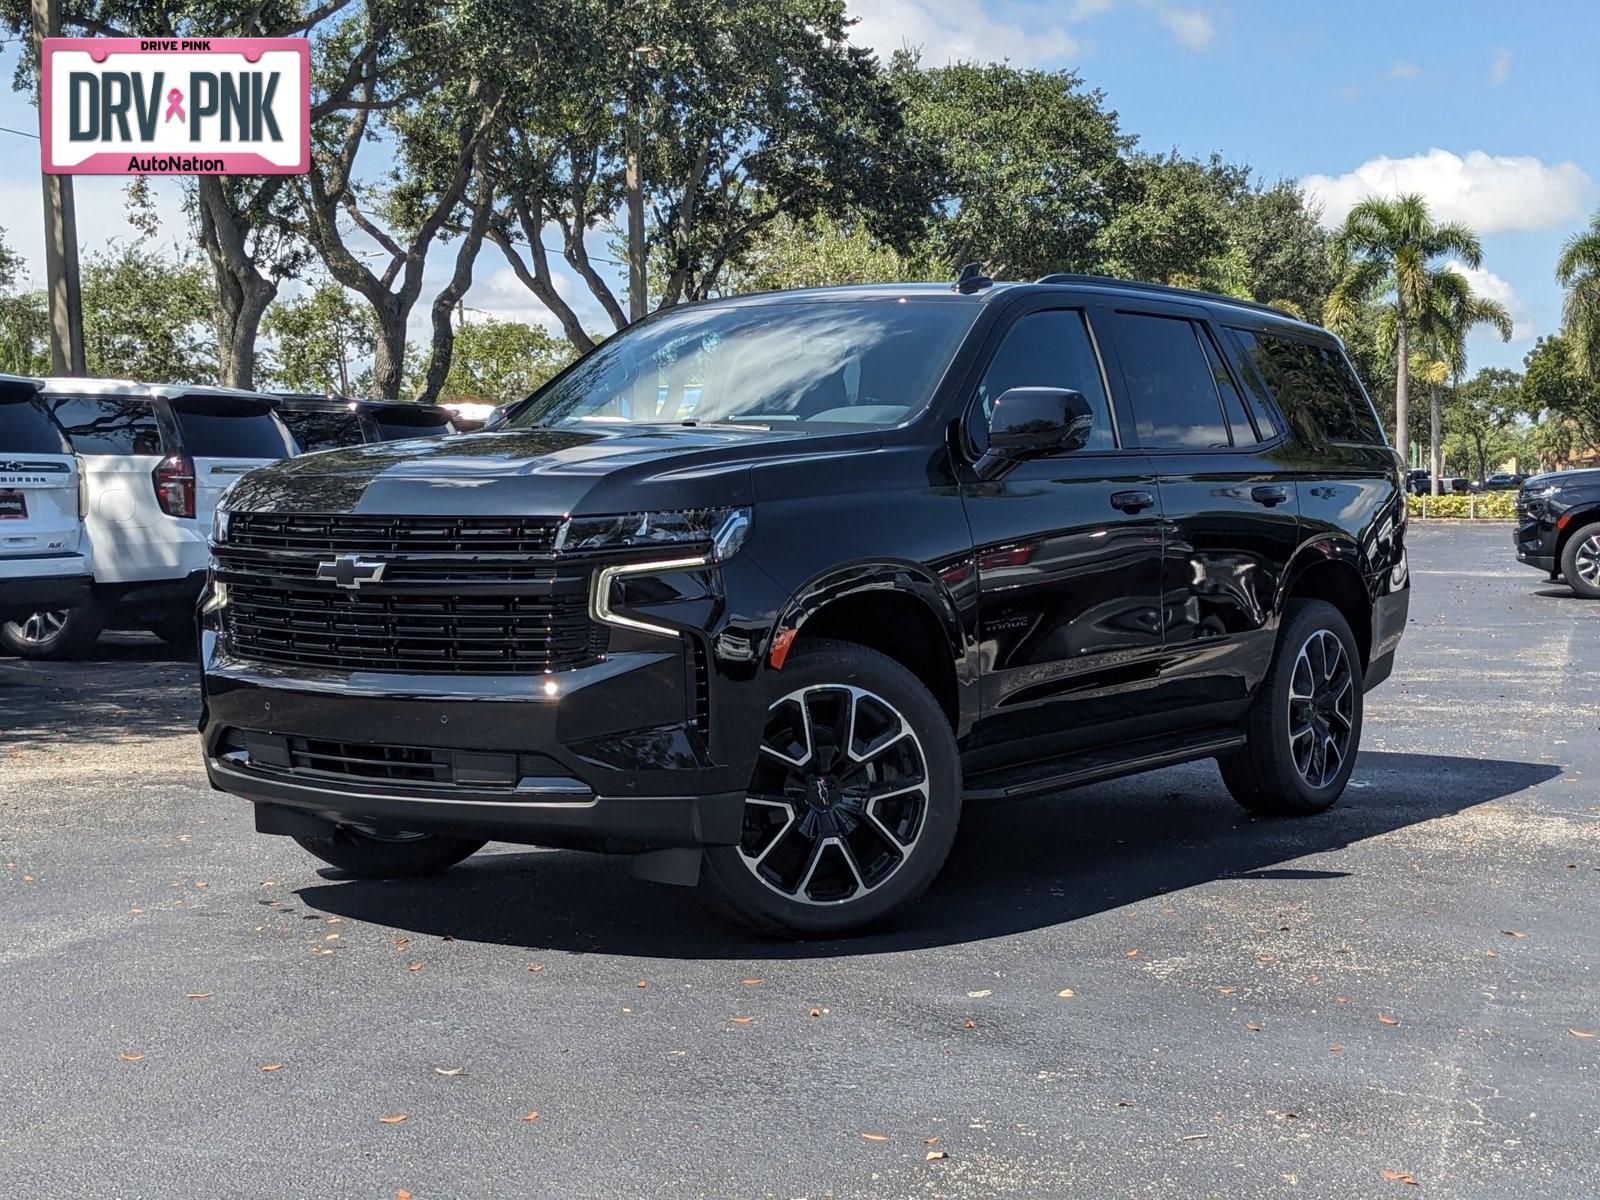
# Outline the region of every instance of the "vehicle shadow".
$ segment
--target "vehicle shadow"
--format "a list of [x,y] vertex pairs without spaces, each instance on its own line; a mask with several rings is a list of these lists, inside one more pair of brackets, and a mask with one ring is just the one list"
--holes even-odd
[[192,652],[170,647],[149,635],[113,633],[103,636],[89,659],[70,662],[30,661],[0,657],[0,740],[8,747],[34,742],[79,745],[94,742],[120,742],[193,731],[199,704],[198,669]]
[[1556,765],[1449,756],[1367,752],[1358,759],[1354,787],[1334,809],[1313,818],[1255,819],[1233,805],[1210,764],[1183,767],[1036,800],[968,806],[953,856],[929,896],[890,926],[858,938],[800,942],[765,940],[719,920],[688,890],[638,882],[597,855],[550,851],[482,856],[431,880],[384,882],[345,880],[330,868],[326,883],[298,889],[299,897],[315,910],[428,935],[545,950],[682,958],[805,958],[873,954],[970,942],[1055,925],[1219,878],[1326,880],[1334,887],[1345,871],[1285,868],[1280,865],[1508,796],[1561,774]]

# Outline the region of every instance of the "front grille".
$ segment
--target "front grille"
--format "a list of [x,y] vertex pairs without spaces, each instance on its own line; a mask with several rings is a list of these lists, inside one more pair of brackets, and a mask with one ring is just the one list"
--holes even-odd
[[226,729],[218,740],[219,755],[255,770],[300,777],[308,782],[332,779],[426,788],[515,789],[526,779],[547,783],[563,780],[576,784],[557,761],[534,752],[485,751],[347,741],[233,729]]
[[586,593],[581,590],[558,594],[458,594],[337,589],[334,585],[295,587],[230,580],[226,610],[230,652],[243,659],[338,669],[450,674],[533,673],[573,668],[595,660],[604,652],[603,629],[588,620]]
[[451,517],[334,515],[242,512],[229,514],[228,548],[304,551],[311,553],[408,554],[418,553],[453,555],[485,553],[548,557],[553,553],[560,517]]

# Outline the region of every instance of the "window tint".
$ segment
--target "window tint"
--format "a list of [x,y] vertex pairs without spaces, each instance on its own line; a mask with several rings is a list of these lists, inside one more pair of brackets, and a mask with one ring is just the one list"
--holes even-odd
[[20,453],[62,454],[68,451],[67,443],[44,410],[30,395],[0,395],[0,455]]
[[44,398],[44,402],[66,433],[74,451],[86,455],[126,455],[159,456],[163,453],[162,440],[155,416],[148,401],[131,398],[53,395]]
[[1384,438],[1371,405],[1343,354],[1333,348],[1267,333],[1237,330],[1237,335],[1279,405],[1291,419],[1304,422],[1311,434],[1330,440],[1382,445]]
[[354,413],[280,410],[279,417],[288,428],[302,450],[308,451],[359,445],[364,441],[359,419]]
[[1117,351],[1136,421],[1141,447],[1149,449],[1201,449],[1230,446],[1212,372],[1192,323],[1184,319],[1118,313],[1113,322]]
[[1239,393],[1208,332],[1199,330],[1199,336],[1211,370],[1214,383],[1222,401],[1235,447],[1255,444],[1258,439]]
[[294,449],[283,426],[275,419],[265,404],[229,398],[186,397],[172,404],[175,418],[180,429],[184,451],[195,457],[269,459],[279,459],[293,455]]
[[1081,312],[1073,310],[1052,310],[1023,315],[1006,333],[979,386],[979,394],[970,423],[973,443],[980,451],[987,446],[988,419],[995,400],[1005,391],[1015,387],[1035,386],[1077,390],[1086,398],[1095,422],[1084,450],[1115,449],[1116,441],[1100,365]]

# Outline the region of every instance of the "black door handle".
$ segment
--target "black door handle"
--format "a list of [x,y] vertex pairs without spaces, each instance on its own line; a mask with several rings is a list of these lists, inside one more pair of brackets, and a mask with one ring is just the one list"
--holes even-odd
[[1111,494],[1110,504],[1115,508],[1126,513],[1136,513],[1153,506],[1155,502],[1153,494],[1147,491],[1137,490],[1133,491],[1122,491]]
[[1289,497],[1287,489],[1281,486],[1259,486],[1252,489],[1251,497],[1255,502],[1270,508],[1288,501]]

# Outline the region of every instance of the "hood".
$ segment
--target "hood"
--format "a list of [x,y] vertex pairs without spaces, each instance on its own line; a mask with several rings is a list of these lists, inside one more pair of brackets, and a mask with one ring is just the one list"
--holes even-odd
[[827,453],[845,439],[855,447],[876,439],[876,433],[825,434],[801,429],[718,426],[620,426],[573,429],[519,429],[390,442],[307,454],[252,473],[233,487],[227,506],[237,510],[408,515],[555,515],[578,512],[604,513],[744,504],[750,502],[749,467],[759,459],[809,452]]
[[1524,490],[1550,485],[1565,486],[1569,484],[1600,484],[1600,468],[1578,468],[1543,473],[1531,476],[1521,485]]

